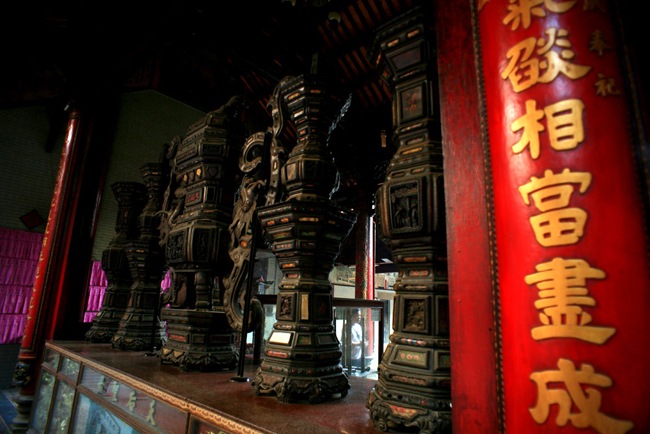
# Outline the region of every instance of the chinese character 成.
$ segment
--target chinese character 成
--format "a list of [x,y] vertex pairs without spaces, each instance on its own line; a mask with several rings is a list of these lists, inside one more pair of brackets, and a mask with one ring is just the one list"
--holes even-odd
[[584,108],[584,103],[578,99],[568,99],[546,106],[541,110],[537,109],[535,100],[526,100],[526,113],[511,123],[510,127],[513,133],[523,130],[521,139],[516,144],[512,145],[512,151],[517,154],[522,152],[529,146],[532,159],[538,159],[540,152],[540,146],[539,133],[545,130],[544,125],[540,122],[545,116],[547,121],[550,144],[553,149],[561,151],[576,148],[584,139],[584,129],[582,115]]
[[[516,92],[523,91],[538,83],[550,83],[561,73],[572,80],[576,80],[585,76],[593,67],[570,63],[570,60],[575,56],[575,52],[571,50],[571,44],[568,40],[568,31],[564,29],[558,29],[551,27],[545,31],[547,39],[531,37],[523,40],[509,49],[506,55],[509,60],[507,67],[501,73],[503,80],[508,79]],[[555,46],[560,49],[560,53],[550,50]],[[534,52],[542,58],[533,57]]]
[[542,3],[549,11],[556,13],[562,13],[566,12],[574,6],[577,1],[570,1],[562,3],[557,3],[552,0],[510,0],[510,4],[508,7],[509,12],[503,21],[503,25],[512,22],[512,30],[515,30],[519,27],[520,21],[525,29],[529,28],[532,16],[542,17],[546,17],[546,11],[541,7]]
[[529,206],[531,196],[537,209],[543,213],[531,217],[530,222],[538,242],[545,247],[575,244],[582,237],[588,214],[580,208],[567,208],[574,188],[571,184],[580,184],[579,193],[584,193],[590,185],[592,177],[589,172],[571,172],[567,167],[560,173],[555,174],[550,170],[546,170],[543,178],[531,177],[531,181],[518,188],[525,204]]
[[[558,364],[559,370],[533,372],[529,378],[537,384],[538,389],[536,406],[528,410],[537,424],[544,424],[549,417],[551,405],[558,405],[559,409],[556,419],[556,424],[561,427],[565,426],[569,420],[575,428],[583,429],[591,427],[601,434],[623,434],[635,427],[632,422],[613,418],[600,412],[602,393],[593,387],[583,389],[583,385],[605,388],[612,386],[612,379],[602,374],[597,374],[592,366],[587,364],[582,364],[582,370],[577,370],[573,362],[567,359],[559,359]],[[549,383],[563,383],[566,389],[554,388],[549,388]],[[578,409],[577,413],[572,413],[572,405]]]
[[616,332],[616,328],[588,326],[592,319],[591,315],[583,311],[582,306],[595,306],[596,302],[593,298],[588,296],[588,291],[585,287],[587,279],[603,279],[607,276],[602,270],[590,267],[586,261],[579,259],[569,259],[555,258],[550,262],[543,263],[536,266],[537,272],[525,277],[525,282],[529,285],[535,284],[539,291],[540,300],[535,301],[535,307],[542,311],[538,316],[544,325],[534,328],[531,332],[533,339],[538,340],[553,338],[573,338],[596,344],[603,344]]

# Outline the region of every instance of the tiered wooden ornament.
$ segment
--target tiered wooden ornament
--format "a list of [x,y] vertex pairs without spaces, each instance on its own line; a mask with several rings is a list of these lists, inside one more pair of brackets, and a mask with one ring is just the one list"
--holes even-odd
[[421,433],[447,432],[451,430],[450,356],[449,345],[449,310],[445,242],[445,225],[442,165],[443,161],[439,121],[436,116],[437,82],[433,53],[421,10],[415,9],[378,28],[370,58],[380,69],[383,78],[392,89],[393,97],[394,142],[398,147],[389,167],[385,181],[376,194],[378,234],[389,246],[399,273],[395,286],[393,325],[394,331],[379,367],[379,381],[368,397],[367,405],[376,428],[383,430],[417,427]]
[[236,366],[238,358],[234,342],[234,335],[222,307],[218,294],[216,279],[220,279],[233,266],[227,255],[229,236],[228,226],[231,222],[235,192],[241,178],[237,163],[240,151],[246,137],[246,130],[240,119],[243,106],[242,97],[234,97],[229,103],[207,115],[188,129],[185,139],[176,138],[168,154],[173,160],[172,176],[163,207],[162,240],[167,264],[171,270],[172,285],[168,294],[163,297],[163,304],[170,305],[161,310],[162,319],[167,322],[169,340],[160,352],[160,361],[179,365],[182,370],[202,370],[231,369]]
[[100,311],[95,317],[91,328],[86,334],[85,339],[90,342],[97,343],[107,343],[111,341],[125,312],[129,299],[131,286],[133,282],[124,249],[124,245],[127,241],[138,238],[139,234],[137,224],[137,219],[143,208],[145,195],[145,190],[143,184],[132,182],[116,182],[111,186],[118,205],[118,211],[115,229],[117,234],[110,241],[107,249],[102,252],[102,268],[106,274],[107,286]]
[[138,218],[139,238],[124,243],[124,249],[133,281],[127,307],[112,341],[112,346],[125,350],[141,351],[159,347],[166,339],[164,327],[159,318],[159,310],[160,284],[164,274],[164,262],[161,249],[159,245],[159,233],[158,229],[160,218],[156,215],[160,208],[166,175],[164,165],[157,163],[150,163],[143,166],[140,171],[146,186],[149,200],[143,211]]
[[282,169],[272,166],[272,171],[280,169],[282,187],[286,189],[286,201],[258,208],[258,214],[261,225],[283,272],[283,279],[279,286],[275,324],[265,349],[265,357],[252,382],[255,394],[275,392],[279,401],[288,402],[306,398],[312,403],[318,403],[334,395],[346,396],[350,385],[341,365],[341,349],[333,324],[332,289],[328,276],[342,243],[355,222],[356,213],[328,201],[336,179],[336,168],[326,146],[328,133],[334,118],[342,106],[332,98],[323,82],[315,74],[285,79],[279,84],[282,103],[287,109],[296,128],[298,140]]

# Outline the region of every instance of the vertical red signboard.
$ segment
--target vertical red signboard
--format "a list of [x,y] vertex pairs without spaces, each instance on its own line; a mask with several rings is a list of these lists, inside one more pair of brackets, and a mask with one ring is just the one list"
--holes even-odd
[[502,416],[507,433],[567,432],[600,433],[650,432],[650,414],[645,407],[650,380],[647,362],[650,358],[650,328],[647,320],[650,303],[650,285],[644,215],[640,181],[634,159],[628,95],[612,15],[607,1],[513,0],[480,0],[474,11],[484,110],[486,153],[489,157],[494,215],[494,249],[498,275],[498,310],[500,317],[500,363],[502,370]]

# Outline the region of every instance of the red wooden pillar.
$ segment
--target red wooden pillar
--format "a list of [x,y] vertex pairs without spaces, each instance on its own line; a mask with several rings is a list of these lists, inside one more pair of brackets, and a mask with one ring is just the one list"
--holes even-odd
[[437,2],[437,30],[447,203],[453,384],[452,391],[455,432],[518,432],[617,433],[650,431],[650,418],[643,405],[650,379],[644,364],[650,354],[650,333],[643,319],[650,304],[647,225],[648,147],[641,139],[644,116],[631,86],[634,78],[620,30],[625,27],[612,7],[616,2],[590,1],[493,1]]
[[53,339],[82,339],[85,330],[81,325],[85,295],[91,263],[91,253],[112,138],[117,113],[116,98],[109,98],[114,103],[106,103],[106,99],[98,99],[89,104],[78,104],[71,110],[56,182],[28,313],[28,317],[14,377],[14,384],[20,387],[18,415],[12,425],[16,433],[22,431],[26,426],[39,372],[38,365],[42,356],[45,341]]
[[366,200],[362,198],[358,203],[358,213],[355,233],[356,253],[355,257],[356,263],[355,272],[355,298],[374,300],[375,255],[374,246],[374,226],[370,210]]
[[480,112],[471,23],[470,1],[438,1],[436,5],[436,36],[444,161],[448,265],[449,277],[450,345],[452,349],[452,425],[454,432],[492,434],[499,432],[496,355],[496,330],[494,320],[492,274],[490,247],[490,229],[483,147],[481,139]]

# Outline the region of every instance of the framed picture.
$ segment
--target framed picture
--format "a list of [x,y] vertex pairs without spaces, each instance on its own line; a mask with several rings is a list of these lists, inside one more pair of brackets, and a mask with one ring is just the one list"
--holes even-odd
[[293,321],[295,317],[294,312],[295,312],[296,294],[294,293],[288,293],[283,294],[279,294],[278,297],[277,312],[276,317],[278,320]]
[[430,296],[411,296],[409,297],[402,297],[402,301],[404,304],[402,323],[402,331],[406,332],[428,334],[430,333],[430,325],[428,320],[430,317]]
[[424,107],[423,86],[421,85],[412,88],[403,90],[399,95],[400,111],[400,120],[405,121],[420,117],[424,115]]
[[394,100],[394,113],[397,118],[396,121],[400,124],[431,115],[429,88],[429,81],[419,76],[407,82],[397,86],[396,91],[396,96]]

